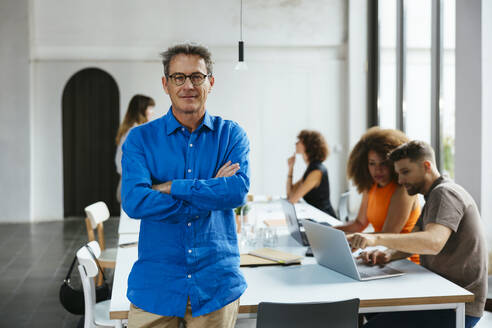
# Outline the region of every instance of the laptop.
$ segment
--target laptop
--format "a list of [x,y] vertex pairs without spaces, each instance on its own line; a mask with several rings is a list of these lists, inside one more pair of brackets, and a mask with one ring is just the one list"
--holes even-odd
[[383,267],[377,266],[370,266],[363,263],[362,260],[357,261],[353,256],[344,232],[340,230],[336,229],[310,221],[304,221],[303,223],[307,236],[312,248],[315,257],[318,263],[330,269],[359,281],[387,278],[403,275],[403,272],[392,268],[387,265]]
[[301,226],[297,218],[297,217],[294,205],[285,199],[280,199],[281,203],[290,235],[300,244],[304,246],[309,246],[309,243],[305,233],[305,231],[301,230]]
[[[286,220],[289,232],[292,237],[300,244],[304,246],[309,246],[309,242],[303,227],[298,218],[296,212],[294,204],[290,203],[287,199],[280,199],[281,203]],[[306,250],[306,256],[314,256],[310,247]],[[313,222],[317,221],[308,218],[303,220],[308,220]],[[330,225],[328,223],[324,222],[318,224],[326,225]]]

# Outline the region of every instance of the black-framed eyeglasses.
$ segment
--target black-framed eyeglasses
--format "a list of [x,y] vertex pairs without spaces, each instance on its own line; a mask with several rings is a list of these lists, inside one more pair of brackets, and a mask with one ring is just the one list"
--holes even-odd
[[196,72],[189,75],[187,75],[183,73],[174,73],[170,75],[166,76],[177,86],[180,86],[184,84],[188,77],[193,85],[193,86],[197,86],[202,85],[206,78],[211,76],[211,74],[205,74],[198,72]]

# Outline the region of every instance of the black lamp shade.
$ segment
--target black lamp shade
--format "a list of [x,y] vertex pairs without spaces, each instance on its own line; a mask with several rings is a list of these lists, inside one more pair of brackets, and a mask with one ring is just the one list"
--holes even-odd
[[244,41],[239,41],[239,48],[238,46],[239,54],[239,62],[244,62]]

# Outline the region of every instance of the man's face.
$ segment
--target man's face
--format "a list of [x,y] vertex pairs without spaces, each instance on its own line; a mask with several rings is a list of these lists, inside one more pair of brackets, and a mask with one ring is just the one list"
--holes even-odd
[[[170,96],[173,108],[173,110],[179,114],[197,114],[200,116],[204,114],[205,110],[205,105],[207,97],[214,83],[214,77],[206,77],[204,81],[201,85],[193,85],[190,78],[186,78],[185,83],[179,86],[174,83],[171,78],[162,77],[162,81],[165,92]],[[191,55],[179,54],[173,57],[169,65],[169,75],[176,73],[182,73],[186,75],[197,73],[208,74],[205,62],[202,58],[197,55]]]
[[418,193],[424,193],[425,179],[426,168],[423,161],[413,162],[407,158],[394,162],[396,173],[397,171],[398,176],[398,182],[405,187],[409,195],[414,195]]

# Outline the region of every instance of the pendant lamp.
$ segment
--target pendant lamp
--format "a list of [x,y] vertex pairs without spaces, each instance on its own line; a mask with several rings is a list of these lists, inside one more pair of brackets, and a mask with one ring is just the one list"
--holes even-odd
[[242,0],[240,0],[240,39],[238,43],[238,62],[235,67],[236,70],[247,70],[247,65],[245,61],[244,60],[244,43],[242,33],[242,8],[243,8],[242,4]]

